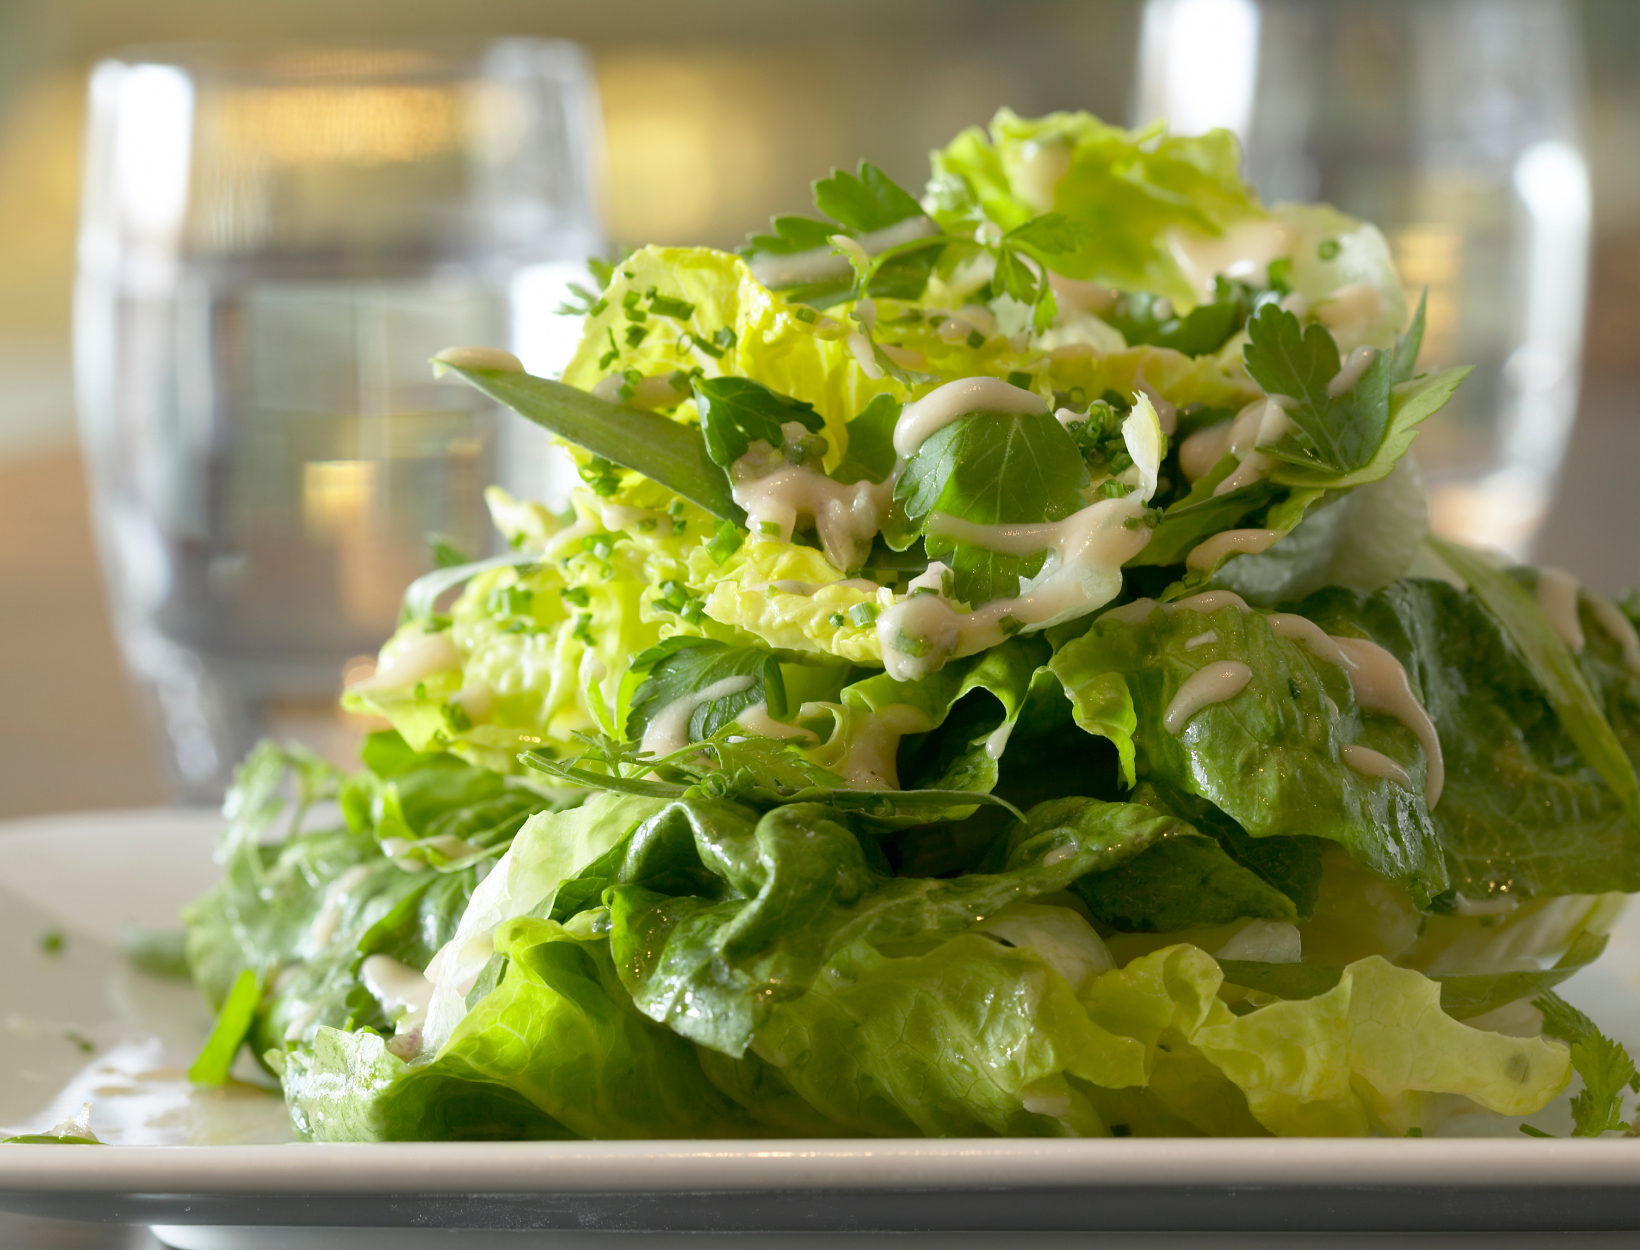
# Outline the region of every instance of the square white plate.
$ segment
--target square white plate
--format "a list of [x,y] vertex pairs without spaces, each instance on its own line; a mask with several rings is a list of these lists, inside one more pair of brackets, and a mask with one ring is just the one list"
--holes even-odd
[[[291,1144],[281,1100],[244,1085],[214,1092],[190,1089],[183,1075],[210,1022],[192,988],[132,970],[117,953],[120,924],[174,925],[178,907],[215,879],[209,851],[221,821],[213,814],[181,810],[72,815],[0,826],[0,1126],[36,1132],[91,1104],[91,1125],[108,1147],[12,1146],[0,1147],[0,1211],[163,1225],[172,1244],[192,1247],[342,1244],[317,1231],[293,1242],[296,1228],[362,1228],[509,1230],[567,1230],[676,1231],[1214,1230],[1504,1232],[1640,1229],[1640,1140],[1544,1141],[1509,1132],[1504,1138],[1397,1140],[964,1140],[950,1141],[455,1143],[344,1146]],[[1569,983],[1565,994],[1633,1048],[1640,1042],[1640,918],[1616,931],[1607,958]],[[1557,1105],[1533,1120],[1564,1132],[1568,1115]],[[60,950],[46,950],[45,934],[61,934]]]

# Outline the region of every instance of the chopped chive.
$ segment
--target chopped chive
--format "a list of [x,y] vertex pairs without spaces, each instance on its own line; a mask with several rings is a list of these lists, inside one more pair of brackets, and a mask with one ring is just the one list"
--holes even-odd
[[226,1082],[234,1060],[249,1031],[261,994],[257,973],[245,968],[238,975],[224,1000],[211,1033],[200,1053],[188,1071],[189,1080],[196,1084],[219,1086]]
[[1325,239],[1317,246],[1317,257],[1322,261],[1332,261],[1341,253],[1341,243],[1336,239]]
[[632,325],[627,328],[625,338],[629,347],[637,348],[642,343],[649,333],[648,327],[643,325]]
[[1006,382],[1010,385],[1022,389],[1031,390],[1032,375],[1025,371],[1011,371],[1007,376]]
[[562,601],[577,607],[587,607],[590,601],[590,595],[587,587],[567,587],[560,590],[559,594]]
[[670,317],[680,320],[686,320],[692,316],[695,310],[694,304],[676,298],[656,295],[653,288],[650,288],[650,311],[657,315]]
[[735,347],[738,341],[736,332],[731,327],[722,327],[713,334],[712,342],[715,347],[725,350]]
[[799,306],[793,310],[793,315],[799,320],[811,324],[815,323],[818,319],[818,315],[814,309],[804,306]]
[[877,616],[877,610],[875,604],[868,602],[862,602],[851,607],[847,613],[849,621],[858,628],[868,628],[874,624]]
[[705,549],[714,563],[720,565],[741,548],[744,542],[744,533],[732,522],[723,519],[718,524],[714,538],[707,544]]
[[976,329],[971,331],[966,338],[966,342],[969,347],[973,349],[981,348],[985,342],[985,336]]

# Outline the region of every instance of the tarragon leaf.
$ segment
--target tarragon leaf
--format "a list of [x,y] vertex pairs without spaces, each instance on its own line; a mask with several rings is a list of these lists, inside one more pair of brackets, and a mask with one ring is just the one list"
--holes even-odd
[[796,422],[812,433],[823,429],[824,421],[811,405],[780,394],[748,378],[727,376],[709,379],[694,378],[693,387],[708,456],[726,469],[747,452],[752,441],[762,440],[777,449],[784,445],[783,423]]
[[724,520],[743,524],[746,515],[733,501],[728,477],[711,459],[700,430],[657,414],[607,402],[572,386],[516,371],[471,368],[439,362],[446,371],[458,375],[486,395],[569,442],[625,468],[636,471]]

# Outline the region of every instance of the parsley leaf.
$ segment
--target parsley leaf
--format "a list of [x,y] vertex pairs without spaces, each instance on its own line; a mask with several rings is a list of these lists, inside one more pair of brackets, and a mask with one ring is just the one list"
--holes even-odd
[[891,473],[897,459],[892,437],[901,412],[901,404],[887,394],[878,394],[846,426],[848,440],[844,458],[831,476],[840,483],[852,484],[865,479],[879,484]]
[[1377,351],[1371,364],[1349,390],[1335,397],[1328,394],[1329,385],[1340,369],[1340,358],[1332,335],[1318,323],[1301,328],[1298,317],[1272,303],[1264,305],[1247,323],[1250,341],[1243,353],[1248,373],[1267,394],[1287,396],[1295,402],[1287,412],[1297,431],[1260,450],[1279,461],[1342,475],[1365,467],[1384,442],[1390,424],[1392,388],[1409,380],[1421,342],[1425,310],[1422,302],[1406,334],[1399,336],[1393,352]]
[[1584,1089],[1571,1100],[1575,1137],[1596,1137],[1607,1131],[1630,1131],[1630,1124],[1620,1119],[1625,1090],[1640,1091],[1640,1075],[1624,1047],[1601,1033],[1587,1016],[1551,991],[1533,1001],[1543,1016],[1543,1032],[1570,1043],[1572,1067],[1583,1080]]
[[732,678],[749,678],[741,689],[693,706],[686,731],[690,743],[708,739],[754,704],[764,703],[776,719],[786,714],[786,694],[778,662],[771,653],[756,647],[733,647],[717,641],[676,636],[635,656],[626,681],[637,681],[628,703],[624,725],[628,739],[639,740],[657,715],[680,701],[694,701],[711,686]]
[[747,239],[747,250],[769,254],[786,255],[827,247],[831,236],[837,232],[836,228],[828,223],[809,218],[794,216],[777,216],[771,220],[772,234],[754,234]]
[[830,176],[814,183],[814,199],[816,207],[827,216],[856,232],[869,233],[922,214],[922,208],[915,198],[887,177],[880,168],[870,162],[860,161],[857,176],[835,168]]
[[[1032,523],[1060,520],[1084,505],[1080,490],[1089,481],[1083,459],[1073,439],[1049,412],[1027,414],[982,412],[964,416],[935,432],[913,454],[895,490],[895,501],[911,524],[923,524],[934,509],[977,524]],[[1038,572],[1046,553],[1023,556],[994,552],[946,538],[930,537],[925,542],[930,559],[948,558],[953,569],[956,597],[973,605],[1017,594],[1020,579]]]
[[777,450],[785,445],[785,437],[781,428],[784,423],[797,422],[812,433],[823,429],[823,418],[808,404],[777,393],[759,383],[746,378],[728,376],[710,379],[693,379],[693,389],[708,454],[713,461],[726,468],[748,452],[750,442],[761,439]]

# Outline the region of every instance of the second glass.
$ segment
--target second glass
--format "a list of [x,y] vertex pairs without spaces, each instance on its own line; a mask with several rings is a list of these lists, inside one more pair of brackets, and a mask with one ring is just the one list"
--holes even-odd
[[125,658],[155,725],[174,793],[193,802],[219,798],[232,766],[258,735],[272,732],[342,755],[354,732],[333,708],[347,669],[364,667],[394,625],[404,585],[430,567],[429,534],[474,557],[492,546],[482,491],[492,480],[539,495],[551,462],[545,438],[458,384],[433,380],[426,358],[451,343],[511,345],[537,374],[561,367],[573,330],[552,312],[601,244],[592,191],[602,134],[585,59],[569,44],[508,40],[450,48],[247,49],[208,47],[141,48],[100,66],[93,75],[75,322],[82,433],[112,611]]

